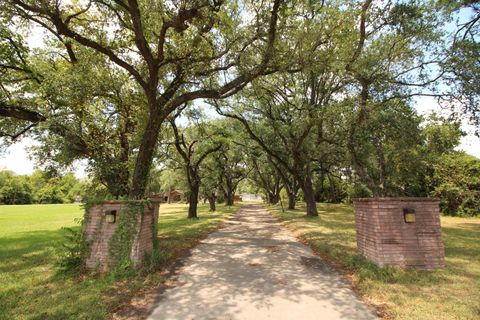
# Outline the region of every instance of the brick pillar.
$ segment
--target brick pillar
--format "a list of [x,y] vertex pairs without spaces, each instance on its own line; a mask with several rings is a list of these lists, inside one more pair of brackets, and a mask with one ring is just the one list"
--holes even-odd
[[[87,268],[99,268],[104,271],[108,269],[109,263],[109,243],[112,236],[117,229],[118,224],[122,218],[121,211],[126,209],[127,205],[122,201],[106,201],[102,203],[91,207],[88,214],[84,230],[89,246],[90,251],[86,261]],[[136,235],[133,241],[130,257],[136,266],[140,265],[146,255],[152,252],[153,248],[153,231],[158,222],[159,206],[159,201],[153,200],[151,206],[145,205],[143,215],[138,213],[138,225],[137,230],[132,230]],[[116,212],[116,217],[115,222],[108,222],[106,217],[107,213],[111,213]]]
[[[390,266],[411,267],[422,269],[431,270],[445,266],[444,255],[444,247],[441,235],[439,200],[426,198],[361,198],[353,200],[355,215],[357,238],[357,248],[359,253],[379,266]],[[412,218],[413,213],[415,222],[408,222],[408,217]]]

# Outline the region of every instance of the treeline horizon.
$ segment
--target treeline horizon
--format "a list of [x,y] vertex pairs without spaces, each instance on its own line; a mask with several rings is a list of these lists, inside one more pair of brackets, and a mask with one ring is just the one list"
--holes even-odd
[[[267,204],[278,204],[281,200],[292,209],[297,201],[305,201],[305,194],[288,172],[282,172],[275,160],[252,140],[237,121],[227,118],[192,120],[199,111],[191,109],[184,126],[173,124],[166,130],[165,142],[159,149],[157,155],[157,168],[153,169],[147,188],[149,195],[179,189],[185,191],[184,200],[189,203],[193,214],[196,210],[196,204],[202,201],[210,203],[211,212],[215,210],[215,203],[234,204],[233,194],[244,192],[261,194]],[[379,151],[364,158],[366,173],[376,177],[382,169],[383,181],[387,196],[435,197],[441,199],[441,211],[447,215],[470,216],[480,215],[480,159],[461,150],[456,150],[464,133],[457,122],[453,122],[434,116],[426,120],[412,112],[404,118],[410,129],[405,141],[401,141],[402,137],[393,135],[383,146],[381,158],[392,164],[383,168],[378,159]],[[116,198],[95,176],[79,179],[70,172],[63,173],[38,169],[30,175],[18,175],[8,170],[0,170],[0,204],[42,204],[84,202],[99,196],[106,199]],[[353,198],[376,196],[368,186],[357,179],[344,145],[338,143],[335,148],[329,148],[330,158],[320,156],[321,149],[311,148],[312,156],[311,180],[315,202],[340,203],[351,203]],[[366,148],[368,143],[357,141],[358,148]],[[257,124],[257,129],[264,124]]]
[[[293,1],[273,0],[269,2],[203,1],[183,2],[178,6],[158,6],[156,2],[143,1],[111,6],[101,2],[84,2],[7,0],[0,16],[4,22],[0,27],[0,149],[28,136],[39,143],[31,153],[44,167],[62,170],[76,161],[85,161],[92,183],[87,189],[98,197],[134,200],[146,199],[155,189],[160,169],[176,173],[174,184],[184,183],[188,191],[189,217],[196,218],[198,199],[207,199],[213,205],[223,197],[227,205],[232,204],[235,189],[248,182],[263,191],[268,203],[277,203],[282,192],[286,193],[290,210],[303,198],[307,217],[319,216],[316,201],[347,202],[353,197],[435,196],[442,198],[442,210],[448,214],[477,215],[479,204],[478,159],[455,150],[461,135],[457,120],[464,119],[479,128],[479,59],[480,11],[477,2],[425,1]],[[412,107],[417,97],[430,97],[449,113],[448,120],[432,120],[432,126],[423,127],[423,120]],[[208,104],[229,121],[210,121],[196,107]],[[29,32],[38,26],[46,31],[37,48],[31,48]],[[68,199],[68,192],[58,193],[54,200]],[[190,126],[184,128],[179,119],[186,118]],[[34,201],[48,201],[37,194]]]
[[46,170],[41,170],[37,169],[32,174],[26,175],[20,175],[10,170],[0,170],[0,204],[12,205],[21,204],[55,204],[81,202],[85,199],[87,185],[86,180],[78,179],[74,174],[69,172],[63,174],[50,172]]

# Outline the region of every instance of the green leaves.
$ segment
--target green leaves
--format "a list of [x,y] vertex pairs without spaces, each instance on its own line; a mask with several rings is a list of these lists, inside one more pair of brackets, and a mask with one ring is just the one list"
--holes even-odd
[[73,174],[57,175],[51,175],[47,172],[41,171],[35,171],[31,176],[16,175],[9,171],[0,171],[0,203],[11,204],[51,203],[63,203],[81,201],[85,196],[84,184],[73,176]]
[[441,156],[433,164],[433,173],[432,180],[434,188],[431,192],[430,195],[441,199],[441,206],[442,212],[449,215],[470,216],[476,216],[480,214],[480,160],[474,157],[461,152],[454,152],[456,153],[446,154]]
[[[418,119],[407,111],[410,97],[426,93],[444,95],[461,102],[474,120],[478,118],[478,87],[477,2],[437,2],[437,8],[443,8],[448,15],[462,7],[469,7],[474,14],[473,19],[457,28],[465,37],[456,36],[451,50],[446,50],[444,23],[449,19],[432,9],[431,2],[411,1],[389,2],[353,1],[206,1],[168,2],[144,0],[125,3],[116,1],[47,1],[9,0],[0,16],[3,22],[0,28],[0,110],[3,116],[14,107],[31,115],[29,119],[13,117],[11,113],[0,120],[0,133],[10,141],[28,133],[42,143],[35,154],[48,165],[67,166],[77,159],[87,159],[93,176],[107,186],[113,197],[143,197],[158,140],[168,136],[162,123],[199,99],[230,99],[222,106],[223,111],[246,124],[264,150],[290,171],[313,172],[346,170],[351,159],[357,176],[369,187],[391,183],[391,192],[407,192],[404,186],[411,178],[387,182],[374,182],[382,176],[405,171],[406,167],[402,161],[418,138]],[[232,139],[213,123],[202,124],[205,115],[191,108],[185,114],[194,128],[181,129],[189,160],[195,167],[205,159],[204,153]],[[42,27],[48,34],[41,49],[28,50],[25,38],[18,31],[26,20]],[[393,164],[382,166],[377,163],[382,156]],[[439,81],[448,86],[450,93],[443,93]]]

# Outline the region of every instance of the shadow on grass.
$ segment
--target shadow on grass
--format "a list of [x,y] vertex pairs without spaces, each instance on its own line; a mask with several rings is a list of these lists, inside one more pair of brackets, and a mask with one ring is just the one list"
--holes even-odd
[[100,319],[105,314],[105,310],[98,306],[100,293],[102,286],[109,282],[108,279],[96,279],[94,284],[91,280],[82,281],[56,273],[55,262],[57,258],[55,253],[64,236],[64,229],[49,231],[37,231],[23,232],[8,238],[0,238],[0,270],[1,274],[0,299],[0,319],[15,319],[27,315],[29,319],[69,319],[73,313],[84,319]]
[[46,263],[52,262],[51,259],[54,251],[59,246],[65,235],[64,231],[60,229],[61,230],[36,231],[22,232],[15,236],[7,237],[9,238],[1,237],[0,240],[0,271],[4,272],[15,271],[19,271],[30,268],[33,266],[43,262]]
[[[112,310],[131,298],[132,294],[144,287],[157,285],[165,280],[160,273],[136,275],[119,281],[114,276],[89,274],[80,278],[59,273],[55,263],[58,259],[56,252],[64,238],[65,230],[59,229],[46,231],[40,230],[17,233],[8,237],[0,237],[0,320],[27,319],[105,319]],[[192,221],[186,218],[186,205],[168,212],[160,213],[159,234],[163,265],[167,265],[182,250],[193,246],[196,242],[218,226],[227,213],[233,212],[239,207],[219,208],[222,213],[210,214],[205,207],[200,207],[199,215],[201,219]]]
[[354,216],[352,207],[347,205],[318,204],[320,219],[306,219],[304,209],[301,208],[283,213],[278,207],[269,207],[270,211],[321,255],[341,268],[351,276],[359,291],[366,295],[370,301],[379,301],[382,308],[387,305],[386,313],[388,318],[409,319],[479,319],[478,291],[471,289],[480,287],[480,220],[473,218],[462,218],[442,217],[442,231],[446,256],[446,268],[433,271],[421,271],[407,268],[403,269],[388,267],[380,268],[361,257],[357,254]]
[[[289,227],[297,232],[300,238],[311,245],[318,253],[336,264],[353,272],[362,280],[369,279],[387,283],[410,284],[414,283],[429,286],[437,284],[447,279],[447,273],[465,265],[464,264],[453,262],[457,259],[465,259],[469,260],[480,255],[480,245],[478,241],[480,233],[480,225],[473,223],[463,223],[455,227],[443,227],[446,254],[449,259],[447,269],[432,272],[415,270],[410,268],[402,269],[385,267],[381,268],[366,260],[357,254],[355,224],[353,210],[349,205],[318,204],[319,218],[312,218],[306,216],[303,207],[283,212],[277,206],[269,209]],[[467,278],[475,276],[474,272],[470,274],[463,268],[462,273]]]

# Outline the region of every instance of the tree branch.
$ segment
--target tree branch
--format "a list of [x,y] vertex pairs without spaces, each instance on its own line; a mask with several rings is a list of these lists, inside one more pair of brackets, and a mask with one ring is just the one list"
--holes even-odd
[[[149,90],[147,84],[135,67],[123,60],[110,49],[91,39],[84,37],[70,28],[66,22],[62,20],[61,13],[57,11],[53,12],[43,7],[30,5],[20,0],[12,0],[14,4],[26,11],[29,12],[35,13],[48,20],[56,27],[58,34],[63,35],[76,41],[81,44],[107,56],[113,62],[130,73],[145,90]],[[26,13],[26,18],[35,22],[36,19]]]
[[18,106],[11,106],[7,105],[4,101],[0,101],[0,117],[16,118],[15,119],[27,121],[35,123],[41,122],[46,120],[46,117],[36,111],[32,111],[22,107]]

